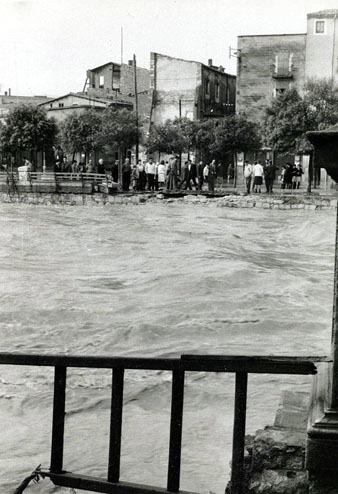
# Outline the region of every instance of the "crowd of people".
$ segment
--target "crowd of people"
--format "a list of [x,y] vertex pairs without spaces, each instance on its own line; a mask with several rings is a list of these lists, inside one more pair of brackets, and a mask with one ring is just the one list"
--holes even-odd
[[[180,171],[178,156],[173,156],[167,161],[162,160],[155,162],[151,157],[143,162],[140,158],[137,163],[131,164],[129,158],[125,159],[121,169],[122,181],[121,186],[123,191],[144,191],[175,190],[192,190],[193,186],[197,190],[207,190],[214,193],[217,173],[221,165],[214,160],[206,164],[201,161],[197,164],[189,159],[183,163]],[[244,176],[247,194],[253,193],[261,193],[263,184],[265,183],[266,193],[272,193],[278,168],[268,158],[263,166],[260,161],[256,161],[252,164],[248,161],[244,161]],[[90,159],[87,164],[85,162],[69,161],[66,156],[55,162],[54,173],[69,173],[73,174],[90,173],[97,173],[103,175],[111,175],[112,182],[119,183],[119,162],[117,159],[110,168],[110,173],[107,172],[103,159],[99,159],[96,167]],[[299,189],[303,172],[301,165],[287,163],[282,166],[280,177],[280,185],[282,189]],[[234,179],[234,166],[229,163],[227,171],[227,181],[229,182]]]
[[[260,161],[257,161],[252,164],[247,161],[244,162],[244,175],[246,186],[247,194],[250,194],[252,190],[255,193],[261,193],[261,190],[264,180],[266,189],[266,193],[272,193],[277,171],[277,167],[273,164],[272,160],[267,159],[263,166]],[[299,163],[298,165],[288,163],[282,166],[282,170],[280,176],[280,183],[281,189],[299,189],[303,172],[302,167]]]
[[[128,191],[131,184],[133,191],[156,191],[165,189],[169,190],[192,189],[193,186],[197,190],[203,190],[203,185],[207,185],[207,190],[214,192],[216,176],[216,164],[215,160],[205,165],[201,160],[197,165],[190,160],[185,161],[180,172],[179,169],[179,161],[177,157],[173,157],[166,161],[162,160],[155,163],[151,157],[146,161],[139,160],[136,164],[131,165],[129,159],[126,159],[122,166],[122,190]],[[114,172],[118,174],[118,168],[112,171],[112,175],[114,182]]]

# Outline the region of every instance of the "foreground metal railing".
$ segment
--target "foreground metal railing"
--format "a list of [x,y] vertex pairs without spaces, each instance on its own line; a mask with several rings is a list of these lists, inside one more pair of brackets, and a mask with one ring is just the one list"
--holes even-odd
[[0,181],[5,182],[9,179],[14,180],[19,183],[22,182],[42,182],[44,183],[49,181],[52,182],[64,181],[68,182],[79,181],[91,182],[100,183],[107,180],[111,180],[111,176],[107,174],[90,173],[70,172],[22,172],[15,171],[11,172],[0,172]]
[[[0,364],[39,366],[54,366],[54,389],[51,457],[50,469],[39,472],[51,479],[56,485],[104,493],[125,494],[136,494],[174,492],[179,492],[180,482],[181,450],[185,372],[193,371],[204,372],[226,372],[235,373],[235,395],[231,487],[231,494],[243,494],[243,473],[248,373],[289,374],[303,375],[316,374],[315,362],[326,360],[322,357],[315,357],[211,356],[183,355],[179,358],[136,358],[80,356],[30,355],[0,353]],[[152,370],[166,370],[172,372],[172,396],[168,463],[167,490],[160,487],[130,483],[120,481],[120,469],[123,399],[124,373],[125,369]],[[111,411],[107,477],[103,479],[67,472],[63,467],[65,412],[67,367],[96,368],[112,369]]]

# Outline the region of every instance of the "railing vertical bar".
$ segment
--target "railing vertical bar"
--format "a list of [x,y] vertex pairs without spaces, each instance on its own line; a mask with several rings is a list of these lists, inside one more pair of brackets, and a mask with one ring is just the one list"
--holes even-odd
[[54,473],[61,473],[63,468],[63,459],[64,437],[65,413],[66,385],[67,366],[55,366],[54,375],[54,388],[53,411],[52,439],[51,456],[51,461],[50,470]]
[[108,466],[108,482],[118,482],[120,475],[120,466],[121,444],[122,423],[123,401],[124,370],[123,368],[122,368],[114,368],[112,375],[112,385],[111,408],[110,435],[109,455]]
[[247,387],[248,375],[245,371],[236,373],[235,395],[234,418],[233,443],[232,456],[231,490],[231,494],[242,494],[243,492],[244,457],[245,439],[246,414],[247,398]]
[[181,452],[183,413],[184,391],[184,371],[178,370],[174,370],[172,374],[172,393],[171,416],[170,434],[169,457],[168,469],[167,488],[168,492],[178,492],[180,484]]

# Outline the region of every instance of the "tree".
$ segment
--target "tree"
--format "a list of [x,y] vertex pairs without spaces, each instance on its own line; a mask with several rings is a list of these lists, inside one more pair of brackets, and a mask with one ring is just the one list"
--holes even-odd
[[86,154],[98,147],[98,135],[102,127],[102,117],[93,109],[89,109],[84,113],[79,115],[75,113],[68,115],[60,127],[61,145],[66,151],[72,153],[79,152],[83,152]]
[[110,150],[119,149],[125,156],[126,151],[134,145],[135,145],[140,136],[135,113],[125,109],[117,109],[110,107],[104,110],[102,117],[102,125],[101,129],[96,136],[96,143]]
[[313,125],[315,126],[315,130],[322,130],[338,123],[338,86],[333,83],[332,79],[327,79],[311,79],[306,82],[304,89],[304,95],[303,99],[308,106],[313,118]]
[[225,154],[231,152],[233,153],[259,149],[261,144],[261,138],[256,124],[250,121],[248,121],[245,115],[228,115],[215,121],[213,130],[214,134],[214,140],[209,145],[209,149],[210,153],[220,158]]
[[156,152],[161,153],[173,153],[180,152],[181,145],[180,144],[181,138],[179,130],[177,127],[173,126],[173,122],[171,120],[167,120],[165,123],[151,126],[149,135],[145,144],[148,153],[152,153]]
[[57,133],[57,126],[54,119],[48,119],[46,111],[43,108],[30,105],[20,105],[10,111],[6,118],[5,123],[1,128],[0,135],[0,144],[2,151],[14,154],[17,152],[30,151],[40,151],[46,149],[51,149],[55,141]]
[[282,153],[306,154],[311,151],[312,147],[306,137],[306,132],[315,126],[313,113],[309,107],[308,103],[302,99],[296,88],[292,88],[279,95],[266,110],[266,116],[263,126],[264,144],[270,147],[275,151]]
[[209,160],[212,158],[210,150],[214,141],[214,136],[216,125],[219,120],[213,119],[208,119],[198,122],[198,123],[194,137],[194,144],[195,148],[199,153],[201,160]]
[[313,148],[311,144],[306,137],[306,131],[321,130],[330,127],[338,122],[338,87],[329,79],[312,79],[305,84],[303,95],[300,95],[295,87],[279,95],[266,110],[266,115],[263,128],[264,141],[272,149],[281,153],[310,154]]

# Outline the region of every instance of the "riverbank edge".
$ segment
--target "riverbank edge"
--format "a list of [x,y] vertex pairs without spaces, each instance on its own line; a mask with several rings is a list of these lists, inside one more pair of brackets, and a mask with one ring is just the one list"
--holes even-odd
[[337,197],[333,196],[289,194],[257,195],[217,195],[213,196],[206,194],[191,194],[181,195],[173,193],[172,194],[152,193],[117,193],[110,195],[102,193],[89,194],[24,192],[26,193],[0,193],[0,203],[22,203],[32,205],[44,205],[97,206],[116,205],[140,205],[148,203],[175,203],[192,204],[215,205],[218,207],[239,208],[253,208],[286,210],[291,209],[297,210],[302,209],[312,210],[333,209],[337,208]]

